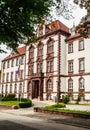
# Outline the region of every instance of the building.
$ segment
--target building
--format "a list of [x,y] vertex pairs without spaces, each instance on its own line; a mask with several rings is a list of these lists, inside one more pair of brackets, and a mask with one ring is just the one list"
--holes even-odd
[[9,93],[15,93],[17,97],[22,96],[23,96],[24,92],[23,94],[24,84],[24,80],[25,64],[25,60],[26,46],[22,47],[18,49],[18,54],[14,52],[15,53],[12,53],[4,59],[3,58],[2,64],[2,68],[1,81],[0,94],[1,92],[4,96],[5,95]]
[[[61,98],[66,94],[70,95],[70,100],[77,99],[79,93],[80,95],[81,93],[81,99],[86,101],[90,101],[90,89],[89,84],[90,73],[89,50],[89,46],[90,39],[86,39],[80,36],[79,34],[75,33],[75,27],[72,28],[71,33],[69,28],[64,25],[64,24],[57,20],[47,25],[41,23],[38,27],[37,32],[37,41],[34,43],[28,43],[28,45],[20,48],[17,50],[21,53],[18,54],[14,53],[3,60],[2,63],[4,66],[3,80],[1,77],[1,90],[0,92],[4,94],[4,95],[8,93],[15,93],[17,97],[21,96],[22,97],[33,99],[36,98],[39,100],[55,100],[55,97]],[[18,77],[17,69],[20,69],[20,74],[18,78],[17,75]],[[18,61],[24,61],[19,63],[18,62]]]

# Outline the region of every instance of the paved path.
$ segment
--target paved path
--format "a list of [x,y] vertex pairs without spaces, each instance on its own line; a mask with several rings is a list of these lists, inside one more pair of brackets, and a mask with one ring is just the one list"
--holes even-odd
[[[33,111],[33,108],[36,107],[41,107],[54,104],[53,102],[47,101],[41,101],[33,100],[33,107],[29,108],[19,109],[15,110],[15,109],[0,110],[1,111],[5,113],[13,114],[15,115],[19,115],[27,117],[34,118],[34,119],[37,118],[50,122],[52,122],[66,124],[77,126],[79,126],[85,128],[89,128],[90,130],[90,119],[73,118],[73,117],[56,115],[44,114],[36,112]],[[73,105],[67,105],[67,109],[72,109],[76,110],[74,109],[78,110],[76,109],[81,110],[86,110],[90,111],[90,106]]]

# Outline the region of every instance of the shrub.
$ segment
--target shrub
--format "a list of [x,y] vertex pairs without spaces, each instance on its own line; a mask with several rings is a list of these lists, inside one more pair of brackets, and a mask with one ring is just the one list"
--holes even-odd
[[70,96],[66,95],[62,98],[62,102],[66,104],[69,102],[69,97]]
[[79,104],[80,100],[81,102],[81,97],[83,97],[83,94],[78,94],[78,96],[76,100],[76,104]]
[[52,105],[52,107],[57,108],[63,108],[67,106],[64,104],[54,104],[56,105]]
[[18,99],[15,98],[15,94],[7,94],[9,95],[5,95],[2,99],[2,101],[14,101]]
[[28,99],[27,102],[20,102],[19,105],[20,108],[26,108],[32,106],[32,101]]

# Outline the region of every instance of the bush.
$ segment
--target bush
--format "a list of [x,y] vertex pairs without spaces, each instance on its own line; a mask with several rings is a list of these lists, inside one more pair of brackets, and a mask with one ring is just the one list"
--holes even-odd
[[58,110],[58,108],[65,108],[67,106],[64,104],[54,104],[54,105],[42,107],[42,109],[47,110]]
[[63,108],[67,106],[64,104],[54,104],[56,105],[52,105],[52,107],[57,108]]
[[66,95],[62,98],[62,102],[65,104],[67,104],[69,101],[69,97],[70,96]]
[[77,101],[76,99],[76,104],[79,104],[80,100],[81,102],[81,97],[83,97],[83,94],[78,94]]
[[32,105],[32,101],[28,99],[27,100],[26,102],[20,102],[19,105],[20,108],[25,108],[33,106]]
[[17,99],[16,97],[15,99],[15,94],[7,94],[9,95],[5,95],[2,99],[2,101],[16,101]]

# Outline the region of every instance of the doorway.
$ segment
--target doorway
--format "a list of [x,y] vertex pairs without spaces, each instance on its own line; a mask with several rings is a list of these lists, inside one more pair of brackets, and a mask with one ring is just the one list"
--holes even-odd
[[32,98],[35,99],[33,98],[38,98],[39,94],[39,80],[36,80],[32,82]]

